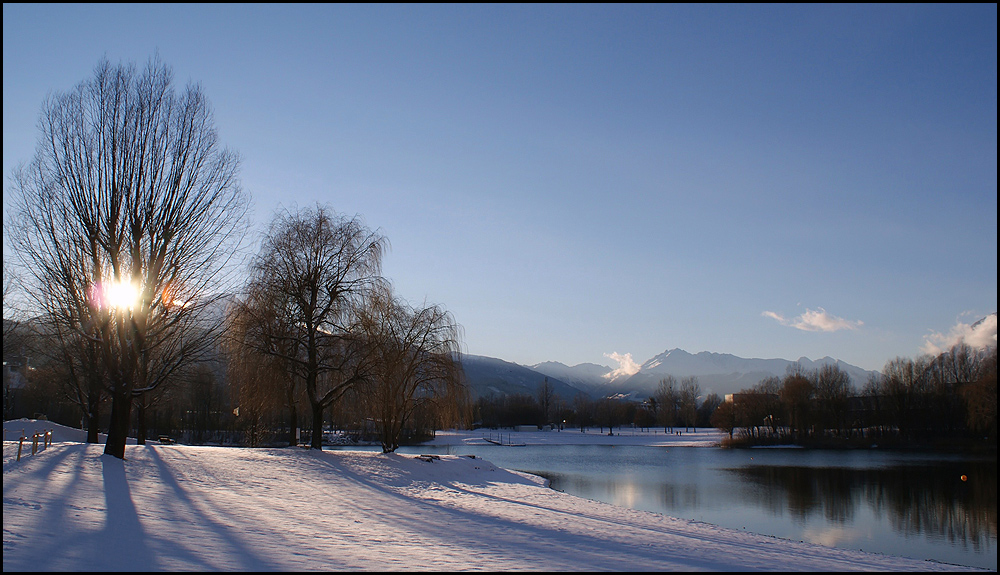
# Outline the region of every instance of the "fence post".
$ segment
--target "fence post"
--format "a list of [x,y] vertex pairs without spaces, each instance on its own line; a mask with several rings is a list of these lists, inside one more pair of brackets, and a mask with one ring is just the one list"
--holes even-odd
[[38,434],[37,432],[33,434],[32,441],[32,455],[35,455],[37,451],[38,441]]
[[19,439],[18,451],[17,456],[17,461],[21,460],[20,459],[22,450],[23,442],[23,441],[27,438],[22,435]]

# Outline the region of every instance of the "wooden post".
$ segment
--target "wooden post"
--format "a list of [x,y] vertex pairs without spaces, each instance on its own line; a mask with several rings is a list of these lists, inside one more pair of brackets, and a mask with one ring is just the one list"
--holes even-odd
[[21,460],[20,459],[22,450],[23,442],[26,438],[22,434],[20,438],[19,439],[18,451],[17,456],[17,461]]

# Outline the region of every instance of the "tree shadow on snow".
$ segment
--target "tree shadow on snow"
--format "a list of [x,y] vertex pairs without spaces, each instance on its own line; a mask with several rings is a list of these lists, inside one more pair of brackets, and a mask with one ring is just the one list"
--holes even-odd
[[148,536],[142,527],[125,473],[124,461],[109,455],[102,455],[100,459],[102,466],[103,483],[106,505],[106,521],[101,538],[115,543],[102,547],[113,551],[101,560],[109,571],[157,570],[159,566],[147,540]]

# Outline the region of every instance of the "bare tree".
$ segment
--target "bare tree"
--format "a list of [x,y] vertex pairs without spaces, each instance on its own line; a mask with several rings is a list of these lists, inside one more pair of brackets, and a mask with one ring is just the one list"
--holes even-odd
[[[267,399],[281,404],[288,414],[288,444],[294,446],[298,440],[297,432],[299,425],[299,401],[303,383],[293,364],[301,355],[301,337],[294,302],[272,284],[266,276],[255,276],[251,280],[244,296],[235,300],[227,317],[226,353],[236,378],[233,382],[239,390],[240,399],[238,405],[242,405],[245,397],[254,404]],[[257,409],[249,408],[250,417],[256,417]],[[268,379],[261,379],[262,374],[268,374]],[[259,413],[263,413],[264,406],[260,405]],[[245,371],[252,368],[257,371],[253,373]],[[273,388],[274,394],[268,393],[268,388]]]
[[902,357],[896,357],[886,363],[882,371],[880,395],[885,398],[887,411],[899,437],[905,440],[910,439],[922,416],[923,404],[928,386],[928,362],[926,358],[913,359]]
[[658,384],[654,397],[658,405],[657,409],[658,413],[659,423],[664,427],[665,433],[668,431],[673,431],[673,426],[677,423],[677,419],[679,407],[679,391],[676,378],[671,375],[666,375]]
[[6,260],[4,260],[3,267],[3,333],[4,349],[7,349],[6,343],[9,335],[15,330],[18,324],[17,317],[13,303],[13,298],[15,291],[16,276],[12,269],[8,267]]
[[261,310],[255,307],[253,297],[234,301],[227,311],[227,320],[223,345],[223,351],[226,367],[226,378],[235,408],[236,425],[244,434],[244,442],[251,447],[260,447],[268,433],[268,422],[280,406],[290,410],[290,427],[289,441],[293,443],[296,423],[295,379],[287,368],[287,364],[279,354],[260,353],[261,343],[251,339],[261,336],[253,322],[262,320]]
[[690,376],[682,379],[681,383],[680,400],[680,409],[682,417],[685,423],[685,431],[690,427],[696,430],[698,405],[697,400],[701,392],[697,376]]
[[467,393],[461,365],[460,350],[460,329],[449,312],[435,305],[414,308],[393,296],[388,287],[371,292],[361,323],[365,339],[374,351],[373,363],[362,394],[377,428],[383,452],[394,452],[398,447],[404,430],[415,411],[428,404],[445,400],[461,399]]
[[211,334],[205,312],[227,277],[223,271],[243,239],[247,201],[237,180],[238,160],[235,154],[219,147],[210,108],[199,86],[189,85],[178,93],[172,86],[172,72],[155,57],[141,72],[133,64],[113,66],[105,59],[98,64],[93,78],[44,102],[39,124],[41,135],[33,162],[14,171],[12,219],[5,226],[20,261],[30,276],[31,292],[42,308],[58,308],[62,313],[56,316],[66,329],[99,344],[112,406],[106,453],[123,459],[134,396],[164,383],[180,365],[197,357]]
[[50,313],[40,317],[35,326],[35,352],[46,359],[50,365],[57,365],[64,374],[60,379],[62,391],[68,399],[81,410],[83,428],[87,430],[87,443],[99,443],[99,426],[101,409],[107,398],[105,383],[105,365],[102,359],[100,346],[95,331],[91,329],[88,337],[78,329],[71,329],[65,320],[70,318],[51,314],[56,310],[50,308]]
[[541,414],[541,424],[544,425],[551,423],[551,417],[555,395],[553,386],[549,381],[547,377],[544,377],[543,381],[539,386],[536,392],[537,393]]
[[363,377],[365,346],[352,333],[356,310],[366,292],[380,281],[381,257],[389,243],[378,231],[369,230],[358,217],[348,218],[320,205],[314,208],[280,212],[273,220],[252,268],[249,293],[255,303],[245,309],[256,317],[251,320],[251,336],[246,339],[262,353],[274,356],[282,362],[292,377],[291,385],[301,382],[310,403],[313,427],[311,448],[322,449],[323,412]]
[[22,335],[23,327],[20,321],[19,306],[15,305],[13,300],[17,289],[17,277],[4,259],[3,270],[3,357],[4,361],[3,380],[3,415],[5,420],[13,417],[16,402],[15,395],[16,380],[21,375],[14,373],[15,355],[19,358],[23,357],[24,339]]
[[733,438],[733,433],[736,426],[736,414],[734,402],[730,401],[724,401],[713,411],[710,417],[710,424],[716,428],[728,434],[731,441]]
[[801,368],[791,368],[782,380],[778,396],[786,414],[788,426],[796,439],[802,441],[806,436],[810,425],[810,406],[814,393],[814,384]]
[[822,429],[832,429],[839,436],[848,429],[847,414],[849,400],[854,394],[850,375],[835,364],[828,364],[822,366],[815,374],[814,391]]
[[714,412],[723,402],[723,398],[715,393],[710,393],[701,403],[698,407],[698,417],[699,425],[703,427],[711,427],[711,417]]
[[995,442],[997,435],[997,346],[993,345],[984,350],[984,356],[978,371],[978,377],[972,382],[962,388],[963,396],[967,404],[968,414],[967,418],[969,427],[975,432],[982,433]]

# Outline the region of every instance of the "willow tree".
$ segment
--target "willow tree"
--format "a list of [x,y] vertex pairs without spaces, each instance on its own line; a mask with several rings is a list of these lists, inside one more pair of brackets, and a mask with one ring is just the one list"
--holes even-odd
[[369,294],[359,323],[365,341],[373,352],[371,367],[363,381],[361,396],[367,407],[367,415],[373,419],[384,452],[393,452],[398,448],[405,428],[419,410],[432,408],[454,419],[455,407],[467,404],[468,393],[461,365],[460,350],[460,328],[446,309],[436,305],[413,307],[393,295],[390,289],[384,287]]
[[323,413],[361,379],[366,368],[366,347],[357,339],[353,325],[356,311],[366,292],[381,281],[381,257],[389,242],[378,231],[367,228],[359,217],[346,217],[318,204],[315,208],[279,212],[272,222],[253,264],[243,313],[249,314],[246,344],[281,363],[287,371],[292,396],[297,385],[304,390],[310,404],[313,429],[310,446],[315,449],[322,449]]
[[244,235],[247,201],[238,180],[238,157],[220,146],[210,107],[199,85],[174,90],[171,70],[154,57],[141,71],[133,64],[112,65],[106,60],[99,62],[93,77],[67,92],[55,94],[44,102],[39,122],[40,136],[33,161],[14,170],[12,189],[14,208],[5,229],[32,284],[27,291],[45,308],[56,311],[55,320],[99,347],[104,376],[112,404],[105,453],[123,459],[134,397],[168,381],[175,369],[204,351],[212,334],[205,311],[227,274],[222,273]]

